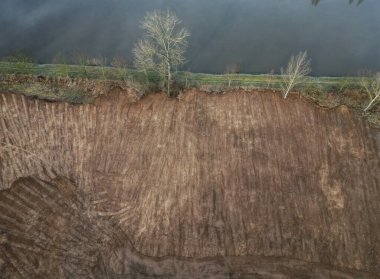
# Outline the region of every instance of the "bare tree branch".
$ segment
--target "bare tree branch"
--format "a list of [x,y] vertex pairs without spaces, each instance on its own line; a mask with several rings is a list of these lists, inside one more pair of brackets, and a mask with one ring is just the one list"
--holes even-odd
[[380,102],[380,73],[378,73],[372,77],[363,77],[360,82],[361,86],[369,96],[370,100],[369,104],[364,108],[364,112],[368,111],[372,108],[379,102]]

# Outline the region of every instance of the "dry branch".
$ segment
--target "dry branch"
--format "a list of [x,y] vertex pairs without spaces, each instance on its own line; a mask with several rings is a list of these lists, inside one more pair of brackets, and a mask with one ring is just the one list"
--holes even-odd
[[370,100],[369,104],[364,108],[364,112],[368,111],[376,105],[380,100],[380,73],[378,73],[374,76],[369,78],[362,78],[361,83],[362,88],[363,88],[368,95]]

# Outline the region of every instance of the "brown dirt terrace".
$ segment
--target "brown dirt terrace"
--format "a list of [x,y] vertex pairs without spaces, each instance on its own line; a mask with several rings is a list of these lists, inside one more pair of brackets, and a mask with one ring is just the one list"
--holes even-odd
[[138,100],[129,92],[115,92],[97,99],[95,104],[82,105],[34,100],[20,95],[0,94],[0,278],[380,278],[380,175],[379,132],[357,117],[344,106],[333,110],[323,109],[297,96],[284,100],[278,94],[267,92],[235,92],[222,95],[210,95],[194,91],[187,92],[181,100],[171,99],[159,94],[152,94]]

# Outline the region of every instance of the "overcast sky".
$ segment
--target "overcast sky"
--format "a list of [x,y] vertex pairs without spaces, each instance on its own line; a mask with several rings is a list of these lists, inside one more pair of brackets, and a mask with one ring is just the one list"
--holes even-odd
[[312,58],[313,75],[322,75],[352,74],[361,69],[380,70],[380,0],[366,0],[360,5],[349,5],[347,0],[321,0],[319,6],[313,6],[309,0],[0,0],[0,57],[6,56],[18,51],[24,51],[42,63],[50,62],[53,56],[59,52],[70,52],[78,48],[91,56],[104,55],[108,56],[123,55],[132,61],[131,50],[141,34],[139,28],[139,22],[147,11],[170,8],[179,16],[192,35],[187,55],[189,62],[183,67],[192,71],[221,73],[227,64],[236,63],[240,65],[242,72],[265,73],[273,69],[277,71],[285,64],[290,55],[302,50],[307,50]]

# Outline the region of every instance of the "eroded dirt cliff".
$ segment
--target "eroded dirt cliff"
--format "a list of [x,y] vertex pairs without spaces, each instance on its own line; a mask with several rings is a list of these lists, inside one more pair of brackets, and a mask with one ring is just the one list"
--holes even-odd
[[[180,100],[171,99],[159,94],[149,95],[140,100],[125,92],[116,92],[97,99],[96,104],[74,105],[33,100],[19,95],[4,94],[0,96],[0,138],[1,142],[0,173],[0,234],[0,270],[16,270],[31,261],[21,258],[13,249],[29,250],[17,246],[18,241],[9,241],[14,233],[19,233],[22,240],[30,230],[27,215],[37,211],[43,220],[45,203],[49,203],[53,213],[59,194],[44,195],[38,191],[33,194],[41,199],[28,207],[30,195],[19,196],[20,181],[10,187],[21,176],[28,181],[41,181],[55,189],[57,180],[72,181],[80,193],[63,202],[76,205],[73,199],[82,201],[74,218],[60,210],[68,224],[73,220],[83,225],[79,232],[90,238],[93,231],[100,235],[112,225],[115,229],[109,239],[88,249],[86,240],[69,241],[64,248],[70,250],[72,244],[85,254],[93,255],[89,269],[82,272],[84,278],[104,274],[112,278],[126,278],[122,274],[137,274],[142,278],[153,276],[184,278],[191,273],[193,278],[271,278],[275,276],[307,278],[322,276],[336,278],[375,277],[380,275],[380,164],[375,130],[356,117],[345,106],[332,110],[322,109],[295,96],[288,100],[269,92],[239,92],[213,96],[191,90]],[[50,239],[73,237],[71,231],[48,229],[55,226],[47,222],[33,227],[48,234]],[[135,260],[122,255],[132,255],[140,260],[132,273],[127,270]],[[66,260],[59,260],[60,266],[65,266]],[[75,270],[68,261],[68,270]],[[94,259],[104,259],[101,265]],[[9,190],[15,198],[9,199]],[[22,188],[30,188],[27,182]],[[104,229],[97,231],[95,225]]]

